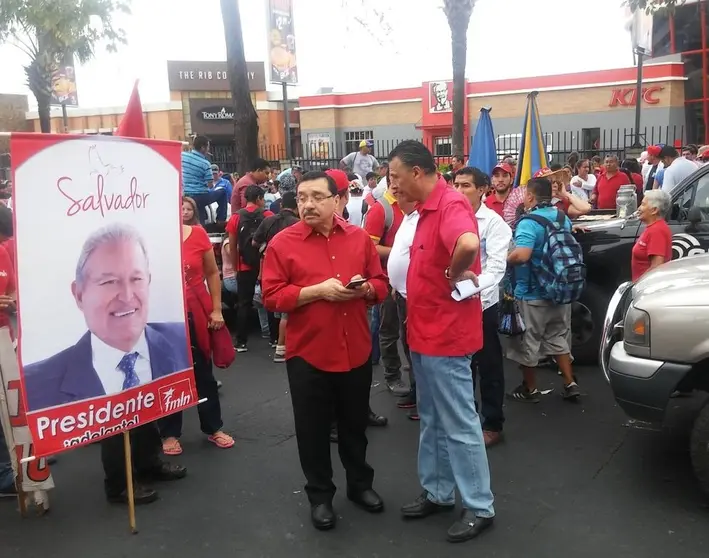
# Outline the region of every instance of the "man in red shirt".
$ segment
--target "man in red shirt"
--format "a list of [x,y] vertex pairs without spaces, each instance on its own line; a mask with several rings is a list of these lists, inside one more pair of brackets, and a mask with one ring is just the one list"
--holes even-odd
[[485,205],[500,215],[508,225],[512,227],[517,217],[517,208],[524,202],[524,188],[513,188],[513,181],[515,176],[513,167],[508,163],[503,162],[498,164],[493,170],[491,180],[493,192],[485,198]]
[[421,424],[418,465],[419,478],[424,491],[418,499],[402,508],[404,517],[421,518],[454,508],[456,486],[460,493],[464,509],[461,518],[448,530],[448,541],[462,542],[473,538],[492,525],[494,514],[489,469],[480,420],[475,407],[470,358],[483,346],[482,309],[479,293],[457,301],[451,295],[457,284],[469,279],[475,283],[481,270],[477,221],[466,198],[437,177],[435,161],[430,151],[419,141],[403,141],[389,155],[391,181],[398,187],[398,195],[416,202],[420,216],[412,246],[407,281],[408,339],[417,388],[418,408]]
[[238,212],[242,208],[246,207],[247,203],[245,196],[246,188],[251,185],[258,185],[265,184],[271,171],[269,162],[264,159],[258,158],[253,162],[251,168],[252,170],[239,179],[232,191],[231,204],[231,211],[232,215]]
[[[403,397],[409,394],[410,390],[401,380],[401,361],[398,347],[400,326],[397,304],[390,293],[379,308],[379,343],[382,361],[384,366],[384,376],[387,387],[390,392],[397,396]],[[397,233],[404,217],[404,213],[401,209],[395,196],[395,186],[390,183],[387,190],[382,197],[373,204],[366,214],[363,226],[374,243],[383,265],[385,268]]]
[[347,478],[347,496],[354,503],[372,513],[383,511],[383,501],[372,488],[373,470],[366,461],[369,394],[372,377],[371,340],[367,315],[367,305],[380,303],[387,294],[387,280],[374,246],[364,230],[348,223],[336,214],[339,197],[335,180],[321,171],[305,174],[298,188],[297,200],[302,221],[284,230],[271,241],[265,253],[262,277],[264,303],[269,310],[288,313],[286,360],[300,461],[307,481],[305,490],[311,505],[311,519],[315,528],[322,530],[334,528],[336,519],[332,506],[335,489],[332,479],[329,436],[331,420],[336,419],[339,432],[339,451]]
[[605,157],[604,165],[604,169],[598,177],[596,187],[591,197],[591,204],[595,204],[598,209],[616,209],[616,195],[621,186],[631,183],[625,173],[619,171],[619,161],[617,155],[609,155]]
[[226,227],[229,238],[230,254],[237,279],[237,344],[236,348],[238,352],[247,352],[249,322],[253,305],[253,300],[259,275],[260,256],[258,247],[252,243],[253,237],[261,222],[267,217],[275,215],[270,211],[264,210],[265,200],[265,192],[261,187],[253,184],[247,187],[245,191],[246,206],[232,215]]

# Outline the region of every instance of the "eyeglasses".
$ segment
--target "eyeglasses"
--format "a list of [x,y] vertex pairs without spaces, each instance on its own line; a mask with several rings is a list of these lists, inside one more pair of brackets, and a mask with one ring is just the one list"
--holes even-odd
[[315,194],[311,196],[299,195],[296,198],[297,203],[300,205],[304,205],[309,200],[316,204],[322,203],[326,200],[334,197],[334,195]]

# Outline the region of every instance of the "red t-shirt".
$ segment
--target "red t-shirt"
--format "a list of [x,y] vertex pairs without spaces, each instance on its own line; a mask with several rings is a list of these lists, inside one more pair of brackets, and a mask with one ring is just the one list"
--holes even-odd
[[247,206],[247,203],[244,196],[245,190],[249,185],[255,185],[256,183],[251,173],[247,173],[237,181],[232,191],[232,196],[230,201],[232,214],[235,214],[238,210]]
[[622,172],[618,172],[612,177],[609,178],[605,172],[598,177],[596,187],[597,199],[596,204],[598,209],[616,209],[616,199],[617,193],[621,186],[628,184],[628,177]]
[[367,212],[364,227],[367,232],[375,243],[387,247],[393,246],[395,236],[403,220],[404,215],[395,198],[387,192],[384,195],[391,206],[393,211],[393,221],[385,235],[385,211],[381,201],[372,205]]
[[564,198],[566,199],[560,199],[554,204],[556,208],[567,214],[570,206],[570,202],[568,198]]
[[[448,187],[444,179],[439,179],[435,188],[426,200],[417,207],[420,217],[410,252],[410,265],[407,277],[408,342],[411,350],[429,356],[466,356],[477,352],[483,347],[482,320],[482,309],[480,297],[476,296],[457,302],[451,296],[451,286],[444,275],[459,237],[466,233],[478,234],[477,220],[468,201],[463,195]],[[478,276],[482,270],[479,253],[471,269]]]
[[183,241],[182,254],[185,283],[189,286],[195,287],[204,283],[205,277],[203,259],[205,253],[212,250],[211,242],[205,230],[199,226],[193,226],[191,234]]
[[[238,237],[239,222],[240,216],[238,212],[232,214],[226,226],[226,231],[230,236]],[[240,255],[239,260],[238,271],[247,271],[251,269],[250,265],[245,264]],[[256,205],[252,204],[248,204],[245,208],[248,212],[253,212],[260,208]],[[275,215],[274,213],[268,210],[263,211],[264,218]],[[230,246],[232,250],[236,247],[230,242]],[[237,239],[236,246],[238,246],[238,238]]]
[[662,256],[666,262],[672,260],[672,233],[668,225],[665,220],[661,219],[646,227],[634,245],[631,258],[631,275],[632,281],[637,281],[650,267],[650,258],[653,256]]

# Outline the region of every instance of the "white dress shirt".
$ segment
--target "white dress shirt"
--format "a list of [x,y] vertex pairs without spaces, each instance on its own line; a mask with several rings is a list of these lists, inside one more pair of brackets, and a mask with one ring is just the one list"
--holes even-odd
[[480,242],[481,263],[482,271],[480,277],[489,277],[494,280],[494,285],[480,292],[483,310],[487,309],[499,302],[499,285],[503,278],[506,271],[508,253],[512,237],[511,227],[495,212],[482,203],[476,213]]
[[117,367],[127,353],[139,352],[135,365],[135,371],[142,385],[152,381],[152,373],[149,356],[149,351],[144,331],[135,346],[126,353],[108,345],[93,334],[91,336],[92,360],[94,368],[103,386],[106,396],[122,392],[126,375]]
[[397,232],[388,258],[387,267],[387,271],[391,287],[405,299],[407,295],[406,286],[406,281],[410,260],[410,249],[413,242],[419,218],[419,213],[415,211],[408,215],[405,215],[401,224]]

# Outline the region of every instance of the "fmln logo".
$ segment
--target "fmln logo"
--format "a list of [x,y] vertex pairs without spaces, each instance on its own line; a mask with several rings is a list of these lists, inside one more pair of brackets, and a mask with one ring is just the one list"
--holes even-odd
[[191,384],[189,378],[161,387],[158,392],[162,413],[173,413],[190,406],[193,402]]

